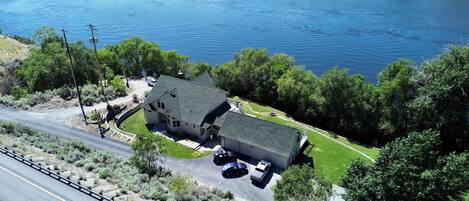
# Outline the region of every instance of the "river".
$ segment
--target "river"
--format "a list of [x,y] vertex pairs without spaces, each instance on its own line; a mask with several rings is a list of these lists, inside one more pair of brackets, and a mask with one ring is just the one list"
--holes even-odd
[[368,81],[375,81],[378,72],[391,62],[399,58],[409,58],[419,62],[426,60],[445,50],[449,44],[461,44],[469,41],[469,1],[464,0],[282,0],[91,0],[0,0],[0,29],[9,34],[31,36],[39,26],[49,25],[59,29],[64,28],[68,30],[70,40],[75,41],[79,40],[87,41],[90,34],[86,26],[90,23],[96,24],[100,47],[117,42],[136,35],[159,43],[163,49],[173,49],[190,57],[191,61],[201,61],[213,64],[219,64],[230,60],[235,52],[245,47],[267,48],[270,53],[282,52],[294,56],[296,63],[319,75],[334,66],[349,68],[351,72],[363,74]]

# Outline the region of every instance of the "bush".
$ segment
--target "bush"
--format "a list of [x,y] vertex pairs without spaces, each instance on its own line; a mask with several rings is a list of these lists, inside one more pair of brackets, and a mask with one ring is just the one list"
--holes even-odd
[[105,169],[101,169],[99,172],[99,176],[101,179],[105,179],[109,177],[110,177],[110,170],[107,168],[103,168]]
[[115,92],[117,96],[121,96],[125,94],[126,88],[124,81],[119,77],[121,76],[114,76],[114,77],[110,82],[110,86],[115,89],[114,92]]
[[133,94],[132,97],[134,103],[138,103],[139,101],[137,94]]
[[232,193],[230,192],[232,191],[228,191],[224,193],[223,198],[228,199],[234,199],[234,197]]
[[96,121],[100,120],[100,116],[101,114],[96,110],[94,110],[90,112],[89,118],[94,121]]
[[11,95],[17,100],[24,97],[28,94],[27,90],[18,86],[13,86],[11,90]]
[[186,176],[176,176],[172,178],[170,182],[170,190],[175,193],[179,195],[183,195],[188,193],[190,189],[190,178],[189,178]]

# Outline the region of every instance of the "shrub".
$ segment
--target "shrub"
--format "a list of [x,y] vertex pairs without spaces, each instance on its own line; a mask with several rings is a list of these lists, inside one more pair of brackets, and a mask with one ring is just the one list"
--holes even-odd
[[105,169],[101,169],[99,172],[99,176],[101,179],[105,179],[109,177],[110,177],[110,170],[107,168],[103,168]]
[[98,121],[100,119],[100,115],[102,115],[96,110],[94,110],[90,112],[89,118],[94,121]]
[[228,191],[224,193],[223,198],[228,199],[234,199],[234,197],[232,193],[230,192],[232,191]]
[[11,95],[16,99],[18,99],[26,96],[28,92],[27,91],[27,90],[21,87],[17,86],[13,86],[11,90]]
[[175,193],[179,195],[183,195],[189,192],[191,186],[190,185],[190,178],[186,176],[175,176],[174,178],[173,176],[170,182],[170,190]]
[[126,87],[123,81],[120,77],[121,76],[114,76],[114,77],[110,82],[110,86],[115,89],[115,94],[116,92],[117,96],[121,96],[125,94]]
[[134,103],[138,103],[139,101],[137,94],[133,94],[132,97]]

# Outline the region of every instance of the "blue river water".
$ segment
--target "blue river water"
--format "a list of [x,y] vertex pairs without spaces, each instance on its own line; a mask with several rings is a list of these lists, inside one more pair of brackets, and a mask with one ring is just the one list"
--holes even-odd
[[377,73],[389,63],[399,58],[409,58],[419,62],[426,60],[445,50],[449,44],[463,44],[469,42],[469,0],[270,0],[39,0],[0,0],[0,29],[9,34],[31,36],[39,26],[49,25],[59,29],[64,28],[68,30],[70,40],[88,41],[90,33],[86,26],[90,23],[96,24],[100,47],[117,42],[132,36],[139,36],[159,43],[163,49],[173,49],[190,57],[191,61],[201,61],[213,64],[219,64],[230,60],[235,52],[245,47],[267,48],[271,54],[281,52],[294,56],[296,63],[319,75],[334,66],[349,68],[351,72],[363,74],[368,81],[375,81]]

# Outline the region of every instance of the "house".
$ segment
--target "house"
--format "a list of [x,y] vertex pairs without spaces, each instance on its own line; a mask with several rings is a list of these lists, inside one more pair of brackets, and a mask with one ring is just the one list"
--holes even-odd
[[230,105],[226,101],[226,92],[215,87],[208,73],[204,73],[191,81],[186,80],[164,75],[160,76],[143,104],[145,120],[147,124],[152,124],[163,123],[167,125],[169,130],[173,132],[182,132],[188,134],[199,142],[203,142],[220,128],[212,125],[218,115],[220,116],[230,109]]
[[171,132],[183,132],[191,136],[201,143],[205,141],[211,136],[220,138],[221,146],[234,151],[251,157],[258,160],[266,160],[279,167],[286,169],[292,162],[300,151],[301,143],[305,141],[304,136],[296,129],[269,122],[242,114],[230,111],[231,107],[226,98],[227,92],[216,88],[209,74],[205,72],[191,81],[164,75],[160,76],[155,85],[143,104],[145,120],[147,124],[153,124],[162,123],[166,125]]
[[304,136],[296,129],[266,121],[242,114],[229,111],[223,117],[222,124],[218,134],[221,139],[221,146],[234,151],[251,157],[260,160],[266,160],[279,167],[286,169],[298,155]]

